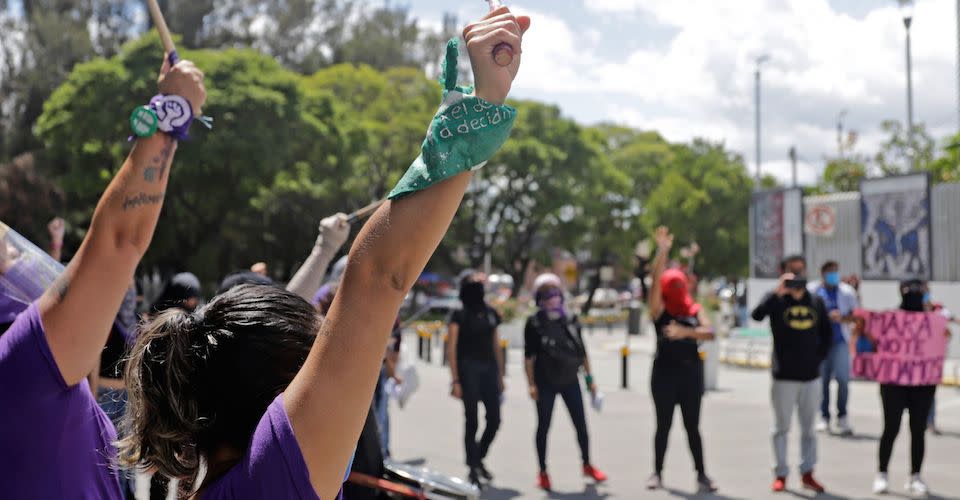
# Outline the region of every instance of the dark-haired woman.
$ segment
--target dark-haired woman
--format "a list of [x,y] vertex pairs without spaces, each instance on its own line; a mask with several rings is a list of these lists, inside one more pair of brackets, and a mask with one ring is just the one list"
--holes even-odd
[[[190,313],[196,310],[202,300],[201,284],[197,276],[189,272],[183,272],[175,275],[167,282],[159,297],[154,302],[147,317],[150,321],[165,311],[175,309]],[[156,472],[151,478],[149,491],[151,500],[163,500],[168,496],[169,478]],[[115,346],[117,337],[112,334],[108,339],[106,352],[112,351]],[[113,422],[117,422],[118,418],[105,409]],[[116,384],[123,387],[123,380],[116,380]],[[126,390],[122,396],[126,399]],[[104,401],[102,395],[100,400]],[[112,381],[108,378],[108,383]]]
[[555,274],[544,274],[537,277],[534,284],[534,294],[538,309],[526,322],[524,334],[525,367],[529,386],[529,394],[536,404],[538,423],[536,434],[536,446],[540,471],[537,480],[538,487],[547,491],[551,491],[552,483],[547,472],[546,457],[547,437],[552,419],[554,405],[558,396],[562,398],[574,425],[580,450],[583,475],[597,482],[605,482],[608,476],[591,463],[589,451],[589,438],[582,392],[578,376],[583,369],[587,388],[593,396],[598,390],[592,376],[579,322],[575,316],[567,311],[564,304],[564,292],[561,280]]
[[[465,420],[464,441],[468,478],[472,483],[479,486],[481,478],[492,480],[493,476],[486,468],[483,462],[500,426],[500,399],[503,389],[503,359],[497,329],[501,321],[498,313],[486,303],[484,277],[478,273],[467,273],[461,281],[459,295],[463,307],[451,313],[448,323],[447,357],[452,374],[451,395],[463,401]],[[481,438],[477,440],[479,403],[483,403],[485,415],[485,426]]]
[[697,485],[703,491],[716,491],[716,487],[705,471],[702,442],[699,427],[702,397],[704,390],[704,368],[699,353],[699,342],[714,339],[714,332],[701,306],[693,301],[688,288],[687,274],[678,269],[666,269],[666,264],[673,241],[673,236],[666,227],[659,227],[655,235],[658,252],[653,263],[652,286],[649,301],[649,312],[654,323],[657,337],[657,349],[651,376],[651,391],[656,413],[657,424],[654,442],[655,461],[653,474],[647,482],[647,489],[662,488],[663,466],[675,408],[679,405],[697,475]]
[[[383,204],[360,233],[331,309],[317,335],[318,317],[313,307],[299,296],[273,287],[244,285],[231,289],[194,312],[167,310],[142,329],[125,370],[129,397],[119,463],[147,468],[181,480],[184,493],[206,500],[225,498],[336,498],[372,399],[383,347],[402,301],[447,230],[471,177],[466,171],[427,185],[410,182],[406,196]],[[93,366],[135,267],[146,250],[157,221],[176,140],[173,135],[161,134],[136,143],[132,154],[105,193],[84,242],[54,294],[49,291],[0,340],[0,404],[25,410],[0,413],[0,483],[11,498],[70,498],[80,491],[85,498],[120,498],[113,465],[115,433],[108,419],[95,405],[83,377]],[[463,32],[473,61],[478,107],[487,110],[504,101],[519,67],[521,38],[530,21],[500,8]],[[204,99],[201,73],[184,60],[162,75],[161,91],[183,95],[197,115]],[[518,48],[512,64],[501,68],[489,56],[500,42]],[[54,473],[56,480],[37,481],[41,465],[46,480]],[[486,144],[497,146],[507,137],[505,133]],[[202,462],[207,467],[202,481],[198,481]],[[492,151],[482,149],[479,161]]]
[[[893,446],[899,432],[904,411],[909,411],[909,418],[911,461],[911,477],[906,483],[906,488],[909,493],[919,496],[926,495],[929,489],[921,477],[921,470],[925,454],[925,438],[929,413],[935,396],[937,385],[902,385],[883,382],[879,387],[884,419],[883,431],[880,440],[878,454],[878,472],[873,485],[873,492],[877,494],[886,493],[888,489],[888,467],[892,454]],[[914,313],[923,313],[927,311],[926,302],[928,287],[925,282],[918,280],[909,280],[900,284],[901,302],[900,309]],[[946,318],[938,314],[929,315],[938,320],[943,335],[949,335]]]

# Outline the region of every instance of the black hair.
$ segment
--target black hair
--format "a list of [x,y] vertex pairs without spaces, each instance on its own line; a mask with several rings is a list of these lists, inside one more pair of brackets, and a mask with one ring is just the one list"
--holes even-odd
[[901,305],[902,310],[921,312],[925,310],[923,300],[926,290],[926,282],[918,279],[905,280],[900,283]]
[[783,258],[780,263],[780,268],[781,274],[787,270],[788,265],[794,262],[802,262],[806,268],[806,261],[804,256],[799,254],[792,254]]
[[839,266],[838,262],[832,260],[828,260],[822,264],[821,269],[821,274],[825,274],[827,269],[833,267],[839,268]]
[[153,468],[165,476],[182,479],[181,492],[190,492],[199,472],[201,459],[220,447],[245,451],[258,423],[270,404],[289,384],[304,363],[314,341],[318,327],[317,315],[313,307],[297,295],[272,286],[239,285],[216,297],[208,304],[192,313],[179,309],[167,310],[145,325],[134,346],[127,364],[125,378],[129,400],[118,445],[120,465],[130,467]]

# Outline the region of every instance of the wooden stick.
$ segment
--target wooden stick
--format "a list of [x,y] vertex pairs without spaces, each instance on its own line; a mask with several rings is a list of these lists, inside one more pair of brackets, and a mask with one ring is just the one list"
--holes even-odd
[[148,7],[153,22],[159,34],[165,51],[169,54],[168,58],[171,66],[176,64],[179,60],[173,40],[162,12],[156,0],[147,0]]
[[352,224],[353,223],[359,220],[365,219],[371,215],[383,204],[388,200],[385,199],[374,202],[352,213],[348,217],[348,223]]

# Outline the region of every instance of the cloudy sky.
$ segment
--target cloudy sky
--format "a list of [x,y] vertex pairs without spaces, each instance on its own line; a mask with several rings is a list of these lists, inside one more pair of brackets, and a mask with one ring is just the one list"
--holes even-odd
[[[721,141],[743,154],[753,172],[755,163],[753,121],[754,60],[763,53],[771,56],[763,70],[763,171],[789,180],[788,149],[795,144],[800,157],[800,181],[813,183],[823,167],[823,156],[835,153],[837,116],[845,109],[844,127],[860,133],[859,153],[872,153],[883,139],[878,126],[883,119],[906,120],[904,33],[901,15],[894,0],[509,0],[506,4],[533,17],[533,25],[525,41],[524,64],[513,95],[556,103],[570,116],[584,123],[611,121],[659,131],[671,140],[680,141],[699,136]],[[914,15],[913,38],[915,121],[925,123],[938,140],[958,129],[956,0],[918,0]],[[420,20],[439,25],[442,13],[454,6],[461,22],[482,15],[485,9],[482,1],[404,0]]]

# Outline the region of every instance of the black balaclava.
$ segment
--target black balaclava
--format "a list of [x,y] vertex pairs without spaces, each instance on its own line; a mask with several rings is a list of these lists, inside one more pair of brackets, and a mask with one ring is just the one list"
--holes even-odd
[[923,280],[909,280],[901,283],[900,287],[901,293],[901,304],[900,309],[908,311],[921,312],[925,311],[924,304],[924,298],[925,292]]
[[474,281],[469,279],[463,281],[460,288],[459,297],[465,309],[474,309],[482,307],[485,305],[485,288],[483,282]]

